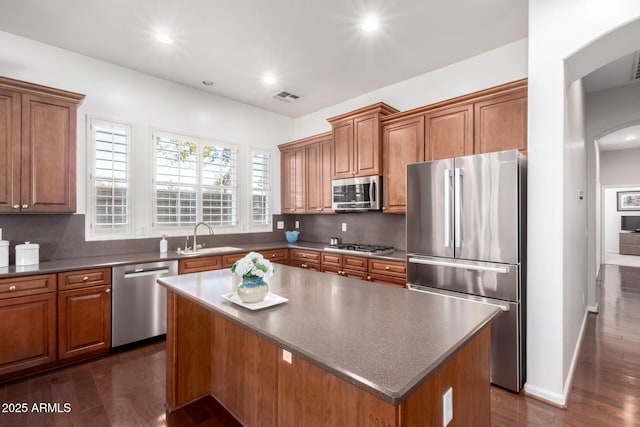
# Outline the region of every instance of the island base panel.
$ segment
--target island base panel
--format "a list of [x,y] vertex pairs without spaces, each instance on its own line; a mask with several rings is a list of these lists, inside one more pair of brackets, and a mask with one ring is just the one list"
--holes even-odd
[[490,327],[485,328],[455,353],[399,404],[394,404],[341,378],[294,354],[290,363],[284,360],[281,348],[221,315],[172,292],[168,292],[167,357],[167,406],[171,411],[209,393],[243,424],[250,427],[321,425],[357,427],[381,426],[385,427],[442,426],[442,396],[449,387],[453,388],[453,420],[447,427],[465,426],[473,419],[473,425],[490,426]]

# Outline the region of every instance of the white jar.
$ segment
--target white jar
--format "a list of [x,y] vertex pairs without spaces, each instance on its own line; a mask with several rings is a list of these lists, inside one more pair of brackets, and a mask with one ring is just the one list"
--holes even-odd
[[0,268],[7,267],[8,267],[9,263],[9,241],[4,240],[0,240]]
[[20,244],[15,247],[16,260],[15,265],[17,266],[34,265],[39,264],[39,244],[25,242],[24,244]]

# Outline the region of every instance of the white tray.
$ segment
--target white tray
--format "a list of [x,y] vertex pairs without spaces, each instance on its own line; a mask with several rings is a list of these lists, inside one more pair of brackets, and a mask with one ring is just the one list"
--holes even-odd
[[220,296],[229,301],[246,308],[252,310],[257,310],[281,304],[288,301],[288,299],[272,293],[268,293],[264,300],[260,302],[252,303],[247,303],[243,302],[235,292],[224,294]]

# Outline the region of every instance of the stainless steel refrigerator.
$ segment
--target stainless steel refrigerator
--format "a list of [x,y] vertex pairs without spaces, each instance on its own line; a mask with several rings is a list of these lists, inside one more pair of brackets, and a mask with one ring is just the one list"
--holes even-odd
[[492,324],[491,363],[491,379],[494,384],[515,391],[520,391],[525,379],[525,309],[526,225],[526,158],[516,150],[505,151],[407,165],[407,285],[412,290],[442,294],[497,305],[504,311]]

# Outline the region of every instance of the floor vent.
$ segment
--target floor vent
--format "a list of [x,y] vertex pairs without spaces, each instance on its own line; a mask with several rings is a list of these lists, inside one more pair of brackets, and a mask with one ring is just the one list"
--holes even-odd
[[290,103],[298,101],[301,97],[298,95],[296,95],[286,91],[283,91],[273,96],[273,98],[280,100],[280,101]]

